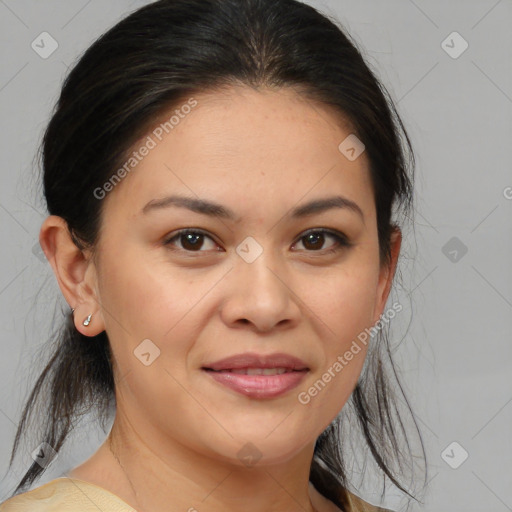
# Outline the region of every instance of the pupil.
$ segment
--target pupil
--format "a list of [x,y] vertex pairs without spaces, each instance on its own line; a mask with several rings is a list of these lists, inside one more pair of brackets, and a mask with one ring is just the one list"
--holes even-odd
[[[313,241],[313,245],[315,245],[315,241],[317,244],[319,240],[320,239],[324,236],[320,234],[313,234],[313,233],[306,236],[307,243],[310,243],[308,242]],[[322,245],[321,243],[320,245]],[[314,246],[313,248],[315,248]]]
[[198,235],[190,233],[184,235],[187,244],[191,244],[192,249],[193,248],[200,248],[201,244],[197,240],[203,235]]

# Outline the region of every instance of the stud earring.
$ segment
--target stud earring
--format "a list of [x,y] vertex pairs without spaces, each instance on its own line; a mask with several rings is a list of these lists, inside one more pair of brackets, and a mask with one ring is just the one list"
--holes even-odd
[[84,320],[83,324],[84,326],[88,326],[89,325],[91,320],[92,314],[89,314],[87,318]]

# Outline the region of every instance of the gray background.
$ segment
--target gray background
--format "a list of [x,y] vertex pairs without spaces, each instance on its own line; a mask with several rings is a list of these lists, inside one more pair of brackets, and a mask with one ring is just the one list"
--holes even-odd
[[[414,510],[463,512],[498,512],[512,510],[512,179],[510,150],[512,131],[512,4],[511,0],[433,1],[324,0],[307,2],[338,19],[357,42],[367,60],[393,96],[412,140],[417,156],[415,232],[405,232],[403,265],[404,287],[395,293],[412,302],[412,309],[396,319],[395,326],[410,327],[403,341],[397,334],[395,358],[427,446],[430,484],[423,508],[415,505]],[[1,501],[13,488],[31,462],[35,439],[23,446],[23,455],[11,472],[7,470],[12,442],[24,399],[37,378],[42,360],[38,351],[50,340],[55,304],[66,306],[50,267],[37,250],[38,233],[46,212],[34,167],[35,151],[68,67],[99,34],[146,1],[54,0],[0,0],[0,67],[1,143],[0,237],[2,241],[0,281],[1,355],[0,427]],[[96,425],[85,420],[36,485],[46,482],[89,457],[106,437]],[[45,30],[59,43],[56,51],[44,60],[30,45]],[[462,48],[460,39],[446,38],[455,30],[469,44],[467,50],[454,58],[443,49],[450,44],[452,55]],[[396,490],[389,489],[385,505],[398,508],[402,502]],[[459,462],[463,448],[469,456],[456,470],[444,461]],[[359,489],[362,496],[375,503],[371,487]],[[452,442],[458,443],[448,458],[441,455]]]

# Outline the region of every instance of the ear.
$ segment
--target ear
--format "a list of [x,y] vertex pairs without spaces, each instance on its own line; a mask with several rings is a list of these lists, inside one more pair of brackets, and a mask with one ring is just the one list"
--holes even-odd
[[[86,336],[94,336],[102,332],[105,328],[103,318],[99,307],[100,303],[97,291],[96,268],[93,261],[88,255],[87,251],[80,250],[73,241],[66,221],[59,216],[51,215],[44,220],[40,231],[39,240],[41,247],[53,269],[62,293],[68,303],[75,308],[73,316],[77,330]],[[83,322],[91,313],[92,317],[89,326],[84,326]]]
[[393,278],[395,273],[401,245],[402,235],[401,231],[396,225],[391,233],[390,248],[391,257],[389,264],[382,266],[379,275],[373,325],[377,322],[382,314],[388,298],[391,289]]

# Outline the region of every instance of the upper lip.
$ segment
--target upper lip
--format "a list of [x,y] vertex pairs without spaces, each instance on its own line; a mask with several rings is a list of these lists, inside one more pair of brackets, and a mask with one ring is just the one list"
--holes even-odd
[[231,356],[214,362],[203,365],[204,369],[221,370],[249,368],[284,368],[294,370],[308,370],[307,365],[300,359],[294,356],[284,353],[277,353],[266,355],[249,352]]

